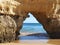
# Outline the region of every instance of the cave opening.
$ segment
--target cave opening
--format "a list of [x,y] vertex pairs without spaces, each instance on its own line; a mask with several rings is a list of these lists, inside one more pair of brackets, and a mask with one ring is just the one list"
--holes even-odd
[[[31,17],[27,18],[26,19],[23,23],[23,26],[21,30],[20,29],[20,33],[29,33],[30,34],[35,33],[46,33],[46,31],[44,29],[42,24],[38,22],[36,18],[30,13],[27,14]],[[27,35],[28,35],[28,34],[27,34]]]
[[47,32],[44,30],[43,25],[38,22],[34,16],[30,13],[28,15],[31,17],[27,18],[26,19],[23,23],[23,26],[21,30],[20,31],[20,35],[19,39],[22,40],[34,40],[38,39],[36,40],[41,39],[49,39]]

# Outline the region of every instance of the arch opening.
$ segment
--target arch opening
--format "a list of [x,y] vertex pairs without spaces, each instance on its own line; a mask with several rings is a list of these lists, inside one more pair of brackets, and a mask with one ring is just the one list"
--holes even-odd
[[34,16],[30,13],[27,14],[31,17],[27,18],[26,19],[23,23],[23,26],[21,30],[20,29],[20,33],[27,33],[27,36],[29,32],[29,34],[36,33],[46,33],[46,32],[43,27],[42,24],[39,23]]

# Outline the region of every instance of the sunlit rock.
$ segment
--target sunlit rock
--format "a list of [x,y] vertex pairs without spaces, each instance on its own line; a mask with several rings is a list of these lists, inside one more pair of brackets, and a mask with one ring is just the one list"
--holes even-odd
[[[21,29],[22,25],[24,19],[23,16],[18,15],[20,16],[18,16],[17,12],[14,12],[19,10],[15,9],[18,7],[19,8],[18,6],[20,6],[20,3],[14,0],[0,0],[0,43],[3,42],[10,42],[16,40],[19,34],[19,30]],[[19,25],[19,23],[20,23],[20,24]]]
[[1,29],[0,34],[0,42],[12,42],[10,41],[14,40],[18,37],[19,33],[19,31],[22,27],[23,22],[26,18],[27,17],[29,12],[33,14],[33,16],[35,16],[38,21],[42,24],[44,28],[51,38],[60,38],[60,34],[59,36],[60,32],[60,0],[46,0],[48,1],[44,0],[37,0],[39,1],[35,0],[0,0],[0,19],[1,17],[0,22],[0,29],[1,27],[0,31]]
[[17,29],[17,26],[14,20],[9,16],[0,16],[0,42],[10,42],[16,39],[15,38],[16,33],[15,33]]
[[20,6],[20,3],[14,0],[0,0],[0,13],[8,14],[12,14],[15,15],[15,12],[14,11],[19,4]]
[[25,16],[26,16],[25,12],[26,13],[28,14],[29,12],[33,14],[33,16],[35,16],[37,20],[41,23],[48,34],[49,34],[50,38],[60,38],[60,34],[59,36],[60,32],[60,0],[15,0],[21,3],[20,9],[21,7],[20,12],[24,12],[21,14],[25,14]]

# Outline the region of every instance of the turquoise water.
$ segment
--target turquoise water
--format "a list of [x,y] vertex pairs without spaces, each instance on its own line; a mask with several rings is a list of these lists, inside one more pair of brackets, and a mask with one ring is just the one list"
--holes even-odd
[[33,33],[25,36],[20,36],[19,39],[22,40],[36,40],[45,39],[49,39],[49,38],[46,32],[41,24],[37,23],[24,23],[22,28],[21,31],[22,32],[26,32]]
[[37,23],[24,23],[22,28],[21,31],[21,32],[25,32],[34,33],[46,33],[46,32],[41,24]]

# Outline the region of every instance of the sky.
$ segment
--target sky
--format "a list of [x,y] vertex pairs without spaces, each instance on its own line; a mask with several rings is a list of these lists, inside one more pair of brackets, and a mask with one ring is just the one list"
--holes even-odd
[[34,16],[30,13],[29,12],[30,17],[29,18],[25,18],[27,19],[22,23],[39,23]]

